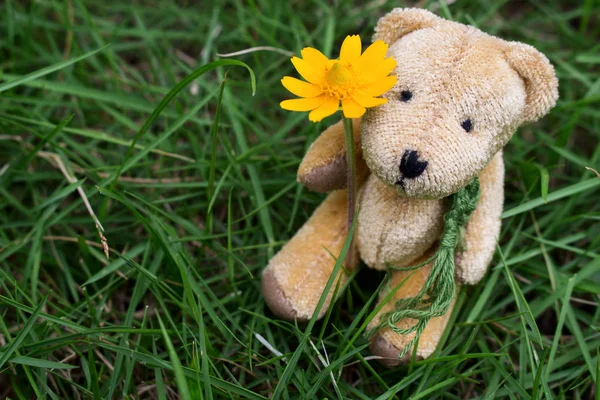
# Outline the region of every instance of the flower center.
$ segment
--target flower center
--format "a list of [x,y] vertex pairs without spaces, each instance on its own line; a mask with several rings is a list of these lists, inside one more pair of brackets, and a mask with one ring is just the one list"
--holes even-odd
[[340,62],[335,62],[326,73],[324,81],[323,90],[328,94],[339,99],[342,99],[351,95],[354,91],[356,87],[356,80],[352,70]]
[[349,69],[345,66],[338,62],[335,62],[331,68],[326,75],[326,79],[327,83],[331,86],[342,86],[346,84],[352,79],[352,75]]

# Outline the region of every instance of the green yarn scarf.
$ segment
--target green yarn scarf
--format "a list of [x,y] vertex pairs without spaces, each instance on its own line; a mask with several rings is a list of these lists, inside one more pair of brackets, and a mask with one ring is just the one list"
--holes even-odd
[[[414,297],[401,299],[397,301],[393,310],[382,315],[379,325],[369,331],[366,336],[371,336],[382,328],[388,327],[395,333],[404,335],[416,332],[415,336],[397,357],[402,358],[415,344],[431,318],[442,316],[448,311],[454,297],[456,289],[455,276],[455,252],[469,218],[476,206],[480,195],[480,187],[479,180],[476,176],[468,185],[450,197],[451,203],[449,210],[444,214],[444,229],[438,249],[434,255],[424,262],[414,266],[401,268],[389,266],[388,270],[413,270],[433,262],[433,266],[420,292]],[[395,324],[404,318],[410,318],[417,321],[411,328],[399,329]]]

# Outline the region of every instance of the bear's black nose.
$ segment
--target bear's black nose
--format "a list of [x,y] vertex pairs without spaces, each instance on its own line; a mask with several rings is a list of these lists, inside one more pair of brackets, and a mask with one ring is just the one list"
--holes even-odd
[[425,170],[428,164],[428,161],[419,161],[419,156],[417,151],[411,150],[406,150],[403,155],[400,164],[400,171],[404,179],[405,178],[412,179],[417,177],[421,175]]

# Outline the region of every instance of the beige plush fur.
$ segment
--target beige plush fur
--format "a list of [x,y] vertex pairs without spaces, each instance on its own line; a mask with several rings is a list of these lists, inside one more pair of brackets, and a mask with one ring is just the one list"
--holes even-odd
[[[336,258],[340,253],[347,234],[346,218],[347,206],[347,199],[346,190],[340,190],[330,194],[324,202],[319,206],[311,217],[286,245],[272,258],[264,273],[269,279],[263,279],[263,292],[268,305],[281,317],[288,319],[297,318],[301,320],[308,320],[313,314],[317,304],[336,262]],[[348,266],[340,271],[337,279],[341,279],[340,284],[344,283],[347,277]],[[327,311],[333,292],[331,290],[327,301],[321,312],[321,316]]]
[[[520,124],[536,120],[548,112],[558,98],[557,83],[553,68],[544,55],[528,45],[505,41],[488,35],[472,27],[444,20],[427,11],[414,9],[395,9],[377,23],[375,38],[386,41],[390,45],[388,55],[396,59],[397,85],[384,95],[389,101],[385,104],[369,110],[361,120],[354,121],[355,143],[359,146],[358,159],[360,193],[358,197],[357,248],[361,259],[371,268],[384,269],[389,265],[404,266],[418,264],[434,252],[443,230],[443,216],[447,206],[447,196],[457,192],[478,175],[481,185],[481,196],[467,225],[456,256],[456,279],[463,284],[475,284],[483,277],[494,252],[499,232],[503,200],[504,167],[501,150]],[[330,194],[309,220],[270,262],[263,276],[263,292],[270,308],[282,318],[305,320],[312,316],[340,251],[347,232],[345,190],[339,190]],[[345,188],[346,173],[343,125],[338,123],[324,132],[311,147],[299,169],[298,180],[313,190],[326,191]],[[428,265],[413,272],[394,272],[391,289],[410,276],[370,324],[375,327],[383,312],[390,310],[397,299],[414,296],[421,288],[432,266]],[[386,328],[371,338],[371,349],[387,365],[398,364],[397,355],[410,341],[411,335],[399,335]],[[450,311],[444,316],[430,320],[418,343],[417,357],[427,357],[434,351],[449,319]],[[400,327],[409,327],[415,322],[405,318],[396,324]],[[347,273],[343,272],[336,279],[346,280]],[[327,305],[333,300],[330,292]],[[380,294],[382,300],[388,291]]]
[[420,256],[429,249],[440,236],[443,228],[442,218],[446,208],[443,200],[421,200],[398,196],[394,188],[388,186],[372,174],[368,179],[361,192],[359,213],[358,217],[357,244],[362,259],[369,267],[381,270],[385,270],[388,264],[402,267],[410,265]]

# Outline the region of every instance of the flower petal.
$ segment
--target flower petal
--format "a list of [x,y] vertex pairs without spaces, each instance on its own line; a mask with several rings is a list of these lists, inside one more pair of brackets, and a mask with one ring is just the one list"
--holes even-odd
[[[360,75],[365,75],[372,76],[376,74],[388,75],[395,66],[395,60],[392,58],[385,59],[388,48],[388,46],[385,42],[378,40],[369,46],[357,61],[356,70]],[[388,73],[383,73],[383,72],[389,69]]]
[[293,94],[300,97],[314,97],[318,96],[322,93],[322,89],[317,85],[310,83],[302,81],[292,77],[286,76],[282,78],[281,82],[284,87]]
[[339,101],[336,97],[328,96],[324,103],[317,108],[310,112],[308,117],[310,121],[315,122],[321,121],[324,118],[333,114],[338,110],[339,106]]
[[292,111],[310,111],[315,109],[319,107],[327,98],[326,94],[321,96],[310,98],[293,99],[289,100],[285,100],[280,103],[281,108]]
[[352,64],[358,60],[361,54],[362,49],[361,38],[357,35],[348,35],[342,44],[340,54],[340,61],[344,63]]
[[323,53],[316,49],[309,47],[305,47],[301,52],[302,58],[311,65],[316,68],[320,68],[324,69],[327,65],[329,60]]
[[355,101],[354,99],[350,98],[346,98],[342,100],[342,105],[343,113],[346,118],[359,118],[365,113],[366,109]]
[[388,44],[387,44],[381,40],[377,40],[370,45],[361,56],[360,59],[361,63],[364,60],[372,60],[374,59],[379,60],[385,58],[388,48]]
[[296,69],[303,78],[308,81],[312,83],[317,84],[321,83],[324,78],[325,74],[325,68],[320,66],[316,66],[303,59],[296,57],[292,57],[291,61]]
[[358,90],[352,97],[358,104],[366,108],[375,107],[386,103],[388,100],[384,98],[376,98],[364,93]]
[[372,76],[377,76],[377,77],[390,75],[389,74],[393,71],[397,64],[395,59],[390,57],[380,61],[377,61],[372,64],[373,68],[370,70]]
[[368,84],[382,79],[390,74],[396,65],[396,61],[392,58],[388,58],[383,60],[374,60],[371,62],[363,65],[359,73],[361,86],[362,85]]
[[392,88],[393,88],[397,81],[396,76],[392,75],[391,76],[387,76],[381,79],[378,79],[372,82],[361,87],[359,90],[368,95],[376,97],[376,96],[380,96]]

